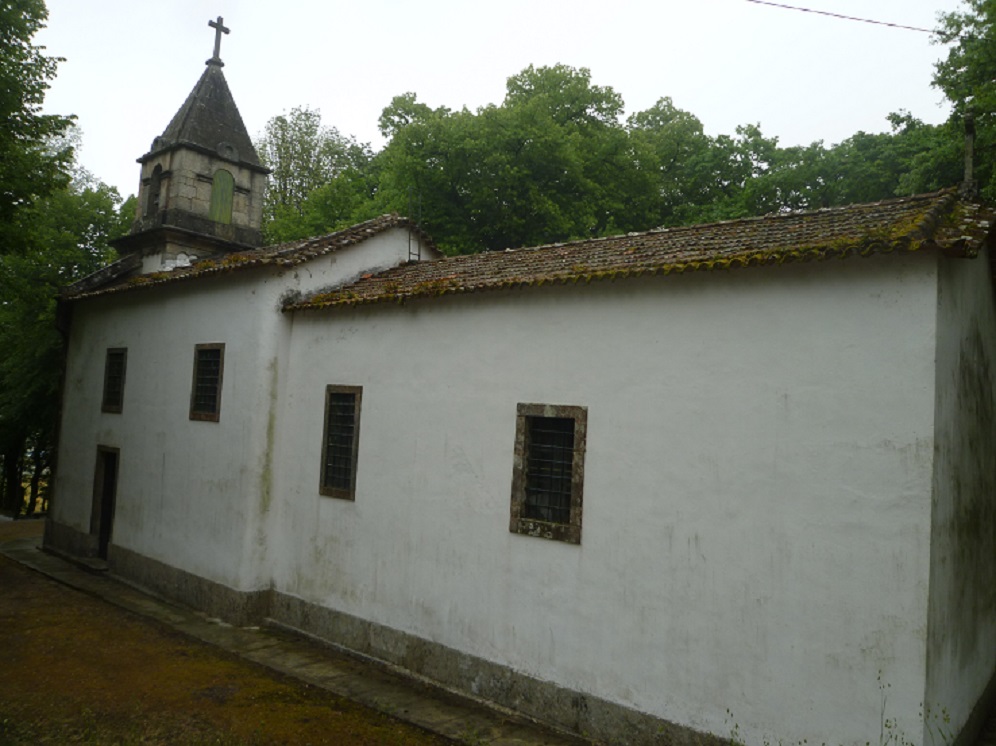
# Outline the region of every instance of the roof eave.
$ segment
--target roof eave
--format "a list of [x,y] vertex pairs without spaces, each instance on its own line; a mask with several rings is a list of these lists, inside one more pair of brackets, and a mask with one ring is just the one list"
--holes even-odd
[[180,149],[189,149],[219,160],[225,161],[265,175],[271,174],[272,170],[260,164],[242,159],[234,159],[226,157],[217,150],[188,140],[178,140],[151,150],[136,160],[136,162],[143,165],[147,162],[164,154]]

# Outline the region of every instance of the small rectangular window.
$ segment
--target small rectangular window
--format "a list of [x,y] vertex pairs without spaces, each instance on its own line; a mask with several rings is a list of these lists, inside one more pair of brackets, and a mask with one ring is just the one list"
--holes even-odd
[[224,353],[225,345],[222,343],[196,344],[194,363],[190,410],[190,420],[218,421],[220,417],[220,407],[224,361]]
[[584,462],[586,439],[586,407],[519,403],[517,410],[516,433],[513,467],[510,532],[580,544]]
[[360,410],[362,387],[329,385],[326,389],[320,494],[351,500],[355,499],[355,492]]
[[123,396],[125,380],[127,348],[109,348],[106,352],[102,404],[101,411],[111,413],[121,413],[123,406]]

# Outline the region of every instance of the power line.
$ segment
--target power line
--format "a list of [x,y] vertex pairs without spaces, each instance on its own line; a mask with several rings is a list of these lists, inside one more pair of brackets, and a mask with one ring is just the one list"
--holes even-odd
[[856,21],[895,28],[933,34],[933,30],[874,20],[849,16],[826,11],[817,10],[778,3],[767,0],[748,0],[748,2],[782,8],[823,15],[845,20]]

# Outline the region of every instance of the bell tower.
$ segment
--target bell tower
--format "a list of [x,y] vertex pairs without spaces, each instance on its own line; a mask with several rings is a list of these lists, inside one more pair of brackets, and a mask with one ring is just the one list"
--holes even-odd
[[230,32],[220,16],[208,24],[215,30],[214,51],[196,85],[161,135],[153,140],[150,150],[139,159],[141,174],[137,213],[130,234],[114,242],[120,254],[140,254],[143,273],[164,270],[209,256],[258,247],[261,243],[262,202],[268,170],[260,162],[222,71],[224,64],[220,57],[221,37]]

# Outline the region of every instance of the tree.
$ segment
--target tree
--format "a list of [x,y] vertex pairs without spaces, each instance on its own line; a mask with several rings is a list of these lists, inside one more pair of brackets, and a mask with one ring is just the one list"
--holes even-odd
[[[32,218],[37,204],[68,184],[69,176],[67,168],[72,156],[71,139],[60,139],[73,118],[41,114],[41,106],[59,60],[47,56],[31,41],[48,16],[43,0],[8,0],[0,3],[0,279],[0,390],[0,456],[3,462],[3,479],[0,483],[0,507],[20,508],[21,476],[31,428],[28,422],[37,414],[30,408],[36,400],[22,389],[11,388],[22,382],[34,391],[47,366],[57,362],[38,354],[45,344],[31,345],[33,331],[37,331],[38,310],[31,302],[21,302],[39,289],[23,265],[32,251],[32,241],[38,226]],[[36,457],[42,450],[36,446],[31,452]],[[47,369],[57,376],[58,365]]]
[[672,225],[682,222],[690,211],[713,200],[716,186],[710,154],[716,143],[704,133],[703,125],[697,117],[674,106],[671,98],[663,97],[651,108],[629,116],[627,127],[634,156],[634,174],[627,189],[629,209],[641,211],[639,224],[649,227]]
[[0,255],[0,348],[5,352],[0,359],[0,451],[4,477],[0,490],[0,509],[17,514],[24,499],[22,484],[28,480],[31,491],[29,505],[34,505],[41,496],[41,480],[51,462],[58,405],[60,372],[62,368],[62,342],[56,327],[56,296],[62,287],[100,268],[115,256],[108,241],[127,232],[134,206],[122,209],[117,191],[100,182],[81,169],[69,185],[17,211],[16,229],[21,238],[18,251]]
[[382,135],[390,139],[403,128],[417,121],[425,121],[436,113],[448,113],[447,109],[442,109],[435,112],[425,104],[417,101],[417,95],[411,91],[394,97],[389,105],[384,108],[378,122],[378,127]]
[[[391,140],[380,153],[317,179],[308,179],[309,158],[294,206],[268,212],[268,236],[286,238],[317,234],[390,210],[414,216],[447,253],[467,253],[794,210],[878,200],[957,184],[961,173],[961,141],[955,124],[929,126],[903,112],[889,116],[892,133],[859,133],[829,148],[822,141],[784,148],[754,123],[738,127],[732,135],[706,136],[702,122],[666,97],[622,123],[623,100],[611,87],[594,85],[589,70],[556,65],[548,67],[529,67],[508,79],[503,103],[472,110],[432,109],[410,92],[394,97],[379,119],[380,131]],[[317,118],[306,110],[295,110],[299,124],[278,118],[271,122],[299,133],[285,138],[291,142],[313,142],[321,128]],[[283,171],[278,171],[274,193],[290,193]]]
[[621,122],[622,100],[611,88],[592,85],[589,71],[561,65],[527,69],[508,79],[504,103],[483,107],[476,112],[432,109],[418,102],[413,94],[396,97],[381,117],[381,130],[392,135],[389,145],[375,158],[379,176],[376,197],[379,207],[408,213],[409,204],[419,203],[422,224],[447,252],[462,253],[598,235],[621,228],[617,221],[634,159]]
[[255,147],[264,165],[272,169],[264,201],[264,230],[267,240],[284,240],[305,236],[306,224],[303,220],[305,202],[314,191],[329,184],[344,174],[362,173],[371,158],[369,146],[357,143],[353,138],[343,136],[333,127],[327,127],[322,124],[320,111],[297,106],[287,115],[279,115],[269,120]]
[[960,146],[965,118],[969,113],[974,116],[977,134],[977,160],[976,177],[984,196],[990,199],[996,198],[996,102],[996,0],[964,0],[965,10],[943,14],[937,36],[940,42],[949,46],[947,57],[936,64],[933,84],[942,91],[953,105],[953,111],[948,130],[954,148]]
[[67,167],[72,155],[70,147],[53,149],[54,138],[66,130],[73,118],[40,113],[45,93],[55,75],[59,59],[44,55],[41,49],[30,41],[48,17],[43,0],[7,0],[0,4],[0,254],[9,253],[19,245],[20,239],[14,224],[16,213],[37,198],[47,195],[68,182]]
[[598,124],[606,126],[616,126],[624,108],[623,99],[612,88],[592,85],[590,71],[586,68],[574,68],[560,64],[549,67],[535,67],[531,65],[507,80],[504,105],[509,108],[529,104],[538,104],[557,124],[578,127]]
[[992,0],[964,0],[965,10],[942,14],[940,27],[937,32],[939,42],[949,46],[947,57],[936,64],[933,84],[944,92],[953,105],[955,114],[961,116],[970,110],[985,118],[996,116],[996,8],[996,2]]

